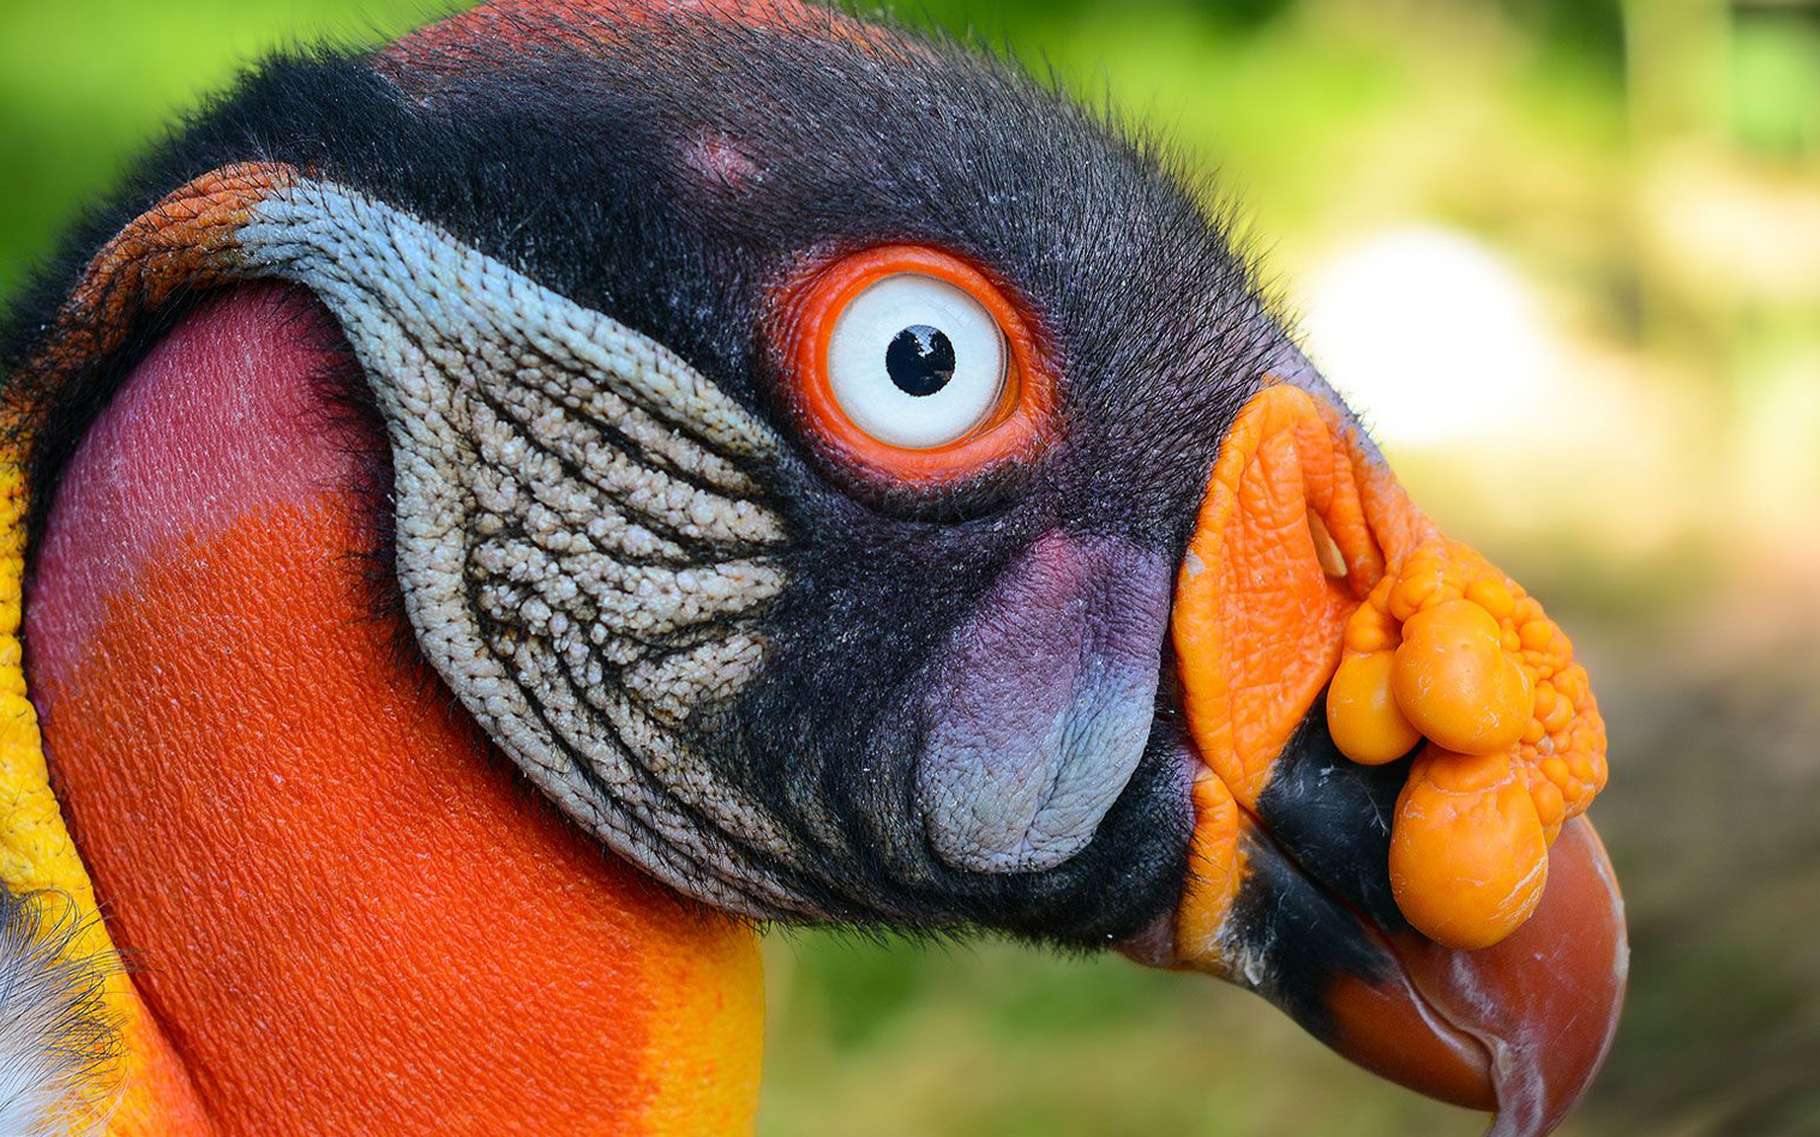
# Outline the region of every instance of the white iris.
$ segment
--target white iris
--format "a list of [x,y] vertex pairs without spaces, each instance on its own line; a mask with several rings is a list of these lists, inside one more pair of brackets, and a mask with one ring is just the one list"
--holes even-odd
[[[839,316],[829,342],[827,370],[834,398],[854,424],[879,441],[905,449],[935,448],[962,438],[988,418],[998,403],[1005,376],[1006,343],[992,314],[963,290],[937,278],[915,273],[900,273],[877,280],[853,298]],[[906,333],[915,334],[917,346],[926,350],[938,332],[952,351],[952,374],[912,376],[901,365],[896,377],[886,361],[893,342]],[[931,357],[907,350],[908,343],[899,346],[898,360]],[[904,382],[920,376],[926,382]]]

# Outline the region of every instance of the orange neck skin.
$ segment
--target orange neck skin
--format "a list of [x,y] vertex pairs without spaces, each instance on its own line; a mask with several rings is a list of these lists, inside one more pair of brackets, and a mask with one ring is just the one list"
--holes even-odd
[[177,328],[140,366],[85,441],[60,487],[26,611],[30,671],[58,792],[114,935],[182,1076],[162,1090],[168,1113],[112,1128],[177,1137],[469,1134],[719,1134],[749,1131],[756,1094],[762,1000],[753,935],[649,882],[569,824],[493,749],[432,674],[399,647],[392,619],[374,619],[357,549],[370,542],[350,427],[333,425],[306,378],[324,365],[322,310],[296,294],[262,287],[218,299]]

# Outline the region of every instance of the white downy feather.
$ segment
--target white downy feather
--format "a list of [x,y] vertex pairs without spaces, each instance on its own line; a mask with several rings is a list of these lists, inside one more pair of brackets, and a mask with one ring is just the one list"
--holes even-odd
[[97,1127],[98,1119],[80,1092],[86,1083],[114,1059],[120,1042],[102,1001],[105,972],[88,961],[68,959],[66,950],[78,931],[74,918],[53,913],[71,910],[59,897],[15,896],[0,887],[0,1137],[76,1137]]

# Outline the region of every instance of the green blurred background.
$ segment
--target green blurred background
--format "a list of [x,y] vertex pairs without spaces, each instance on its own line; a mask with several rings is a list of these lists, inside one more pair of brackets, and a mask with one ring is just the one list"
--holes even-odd
[[[1236,0],[1202,4],[925,2],[904,15],[978,33],[1027,59],[1052,61],[1070,86],[1162,127],[1243,202],[1317,357],[1369,418],[1421,501],[1546,599],[1591,665],[1611,727],[1614,785],[1593,811],[1627,887],[1634,952],[1630,1005],[1608,1068],[1570,1134],[1820,1134],[1820,249],[1820,3],[1782,0]],[[1249,995],[1109,961],[1059,960],[1002,944],[937,951],[800,933],[768,944],[772,1010],[762,1133],[778,1136],[1474,1134],[1477,1117],[1416,1100],[1346,1066]],[[0,0],[0,299],[73,215],[178,113],[270,46],[327,37],[365,43],[439,11],[425,0],[186,0],[182,3]]]

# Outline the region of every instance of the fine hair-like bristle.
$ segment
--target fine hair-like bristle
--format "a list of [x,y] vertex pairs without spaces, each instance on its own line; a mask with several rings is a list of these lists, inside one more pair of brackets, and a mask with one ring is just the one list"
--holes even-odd
[[119,1055],[118,1029],[108,1013],[103,996],[106,966],[71,952],[81,930],[72,906],[60,897],[41,894],[15,895],[0,887],[0,1134],[9,1137],[70,1137],[90,1131],[98,1123],[93,1095],[82,1092],[104,1077]]

